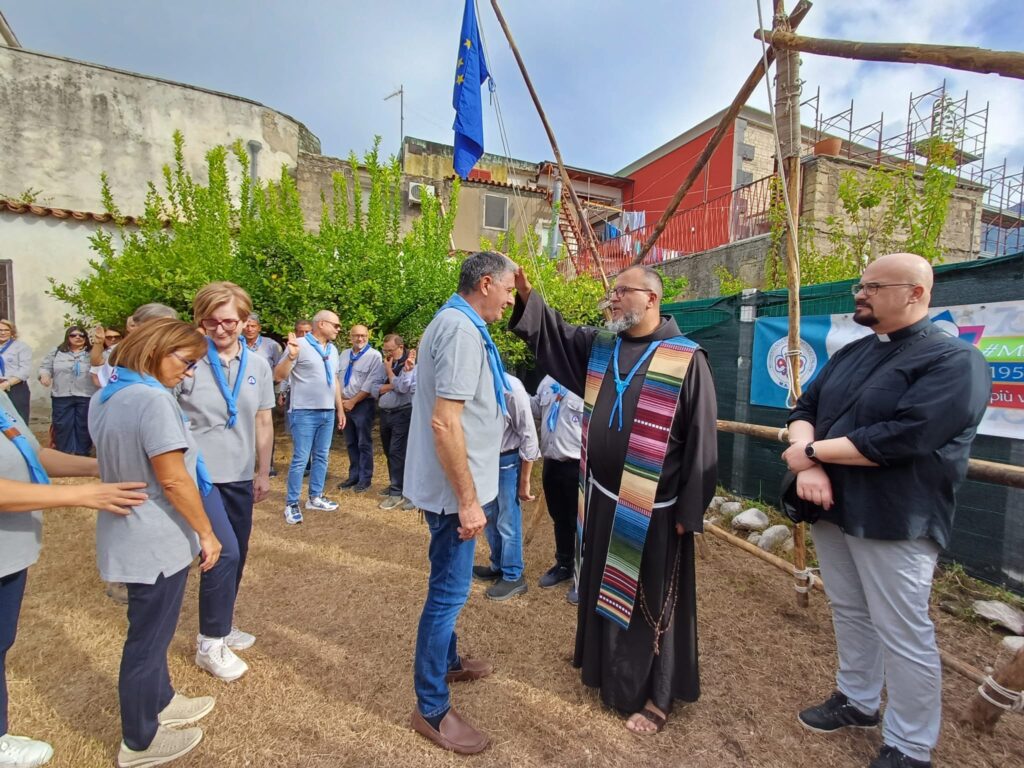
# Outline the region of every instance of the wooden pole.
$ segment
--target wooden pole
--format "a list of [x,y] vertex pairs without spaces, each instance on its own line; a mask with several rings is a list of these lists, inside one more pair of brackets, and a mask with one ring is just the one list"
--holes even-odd
[[754,32],[754,37],[769,43],[776,48],[828,56],[860,60],[899,63],[927,64],[960,70],[1020,79],[1024,79],[1024,53],[984,49],[974,47],[908,43],[872,43],[800,36],[784,30],[759,30]]
[[[705,532],[751,554],[783,571],[792,575],[796,572],[795,566],[784,559],[763,550],[747,541],[728,532],[716,525],[705,523],[704,528]],[[976,683],[981,683],[984,679],[984,674],[979,670],[971,665],[940,649],[940,657],[943,664],[955,672]],[[817,576],[810,587],[825,594],[825,588],[821,578]]]
[[[989,734],[993,733],[996,724],[1006,710],[987,701],[979,692],[974,695],[958,716],[958,722],[969,724],[978,731]],[[993,680],[1005,689],[1019,693],[1024,689],[1024,649],[1020,649],[1010,661],[992,675]],[[1009,705],[1013,705],[1006,696],[997,692],[990,686],[982,682],[986,689],[988,696],[994,700]]]
[[[663,232],[668,222],[715,152],[739,113],[765,74],[764,58],[760,58],[745,81],[731,104],[722,117],[717,128],[679,188],[632,263],[640,264]],[[809,0],[799,0],[790,17],[790,27],[795,29],[813,6]],[[775,60],[775,51],[770,47],[767,54],[769,65]]]
[[608,289],[609,283],[600,260],[597,238],[588,220],[566,169],[553,131],[545,113],[521,55],[497,1],[491,0],[491,4],[520,69],[526,85],[550,142],[563,182],[564,189],[568,191],[570,199],[579,219],[581,229],[587,240],[587,246],[593,254],[598,267],[600,277],[605,288]]

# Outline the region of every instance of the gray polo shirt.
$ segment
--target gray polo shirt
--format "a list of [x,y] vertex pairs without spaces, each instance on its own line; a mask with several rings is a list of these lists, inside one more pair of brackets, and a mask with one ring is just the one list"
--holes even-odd
[[[0,578],[16,573],[36,563],[39,557],[42,539],[42,511],[14,513],[0,513]],[[19,482],[32,482],[26,462],[18,449],[8,437],[0,433],[0,477]],[[40,445],[19,415],[5,392],[0,392],[0,407],[38,453]]]
[[504,393],[508,412],[504,417],[504,429],[500,450],[501,454],[518,450],[519,458],[524,461],[536,461],[540,456],[537,435],[532,413],[530,397],[518,377],[507,375],[512,390]]
[[540,422],[540,442],[541,452],[544,458],[561,461],[580,459],[581,449],[581,438],[584,403],[580,397],[571,392],[567,392],[561,402],[554,431],[549,430],[547,423],[550,411],[557,398],[551,387],[556,383],[552,377],[547,376],[541,381],[536,394],[530,399],[534,415]]
[[240,339],[242,343],[246,343],[252,353],[265,359],[272,370],[280,360],[283,353],[282,346],[275,340],[262,335],[257,337],[256,341],[251,345],[243,338]]
[[101,577],[104,581],[153,584],[160,575],[169,576],[188,566],[199,552],[198,537],[166,497],[150,462],[151,457],[183,449],[186,466],[194,481],[197,452],[195,440],[182,419],[181,411],[171,391],[135,384],[117,392],[105,403],[101,403],[99,393],[92,398],[89,414],[89,430],[95,444],[103,482],[145,482],[148,499],[125,516],[102,511],[98,512],[96,531],[97,562]]
[[485,504],[495,499],[498,491],[499,450],[504,424],[503,417],[495,398],[493,381],[482,337],[468,317],[456,309],[446,309],[434,317],[421,338],[417,363],[417,384],[413,404],[404,479],[405,496],[421,509],[437,513],[458,514],[457,498],[442,468],[436,452],[431,421],[436,398],[464,401],[464,406],[461,418],[469,467],[480,503]]
[[[353,364],[351,360],[353,352],[350,348],[343,351],[339,356],[338,373],[342,388],[343,398],[348,399],[353,397],[361,391],[372,395],[372,387],[386,382],[386,375],[383,369],[382,355],[379,351],[368,346],[358,360]],[[344,385],[344,376],[351,364],[353,371],[348,385]]]
[[[257,412],[272,409],[275,403],[272,373],[264,357],[249,352],[237,404],[238,414],[234,427],[229,430],[226,425],[228,414],[226,402],[218,386],[208,356],[200,360],[192,378],[185,378],[178,390],[178,400],[189,420],[189,424],[214,483],[226,483],[252,480],[254,475],[256,446],[255,423]],[[240,350],[226,366],[221,364],[230,391],[237,380],[240,364]]]
[[[16,378],[27,382],[31,375],[31,369],[32,351],[30,347],[20,340],[15,339],[0,355],[4,359],[5,372],[1,378]],[[1,349],[6,343],[0,345]]]
[[[334,386],[327,383],[324,360],[305,338],[301,337],[298,341],[299,353],[288,378],[290,391],[290,410],[335,409]],[[327,364],[334,373],[335,380],[337,380],[338,358],[337,346],[328,342],[326,346],[329,357]]]
[[[90,397],[98,389],[91,380],[90,350],[85,349],[77,353],[61,351],[56,347],[43,360],[39,369],[40,374],[45,373],[52,377],[51,396],[56,397],[64,397],[71,396]],[[78,376],[74,375],[76,362],[78,366]]]
[[403,369],[392,380],[393,389],[380,395],[380,387],[387,383],[386,379],[373,385],[371,395],[377,399],[379,408],[383,410],[392,410],[411,405],[416,388],[416,367],[408,371]]

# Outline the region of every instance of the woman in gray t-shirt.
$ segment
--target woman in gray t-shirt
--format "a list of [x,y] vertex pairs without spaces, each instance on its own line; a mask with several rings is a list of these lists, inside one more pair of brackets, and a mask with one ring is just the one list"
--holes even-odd
[[147,322],[119,345],[110,358],[114,370],[107,385],[92,397],[89,424],[104,481],[134,477],[146,481],[148,498],[129,517],[120,518],[101,512],[96,523],[97,559],[101,577],[107,582],[125,582],[128,590],[128,629],[121,661],[118,685],[123,739],[118,757],[118,765],[148,764],[187,753],[201,741],[202,731],[197,728],[174,730],[167,726],[194,722],[213,709],[212,697],[188,698],[174,692],[168,672],[167,651],[177,625],[189,568],[196,554],[202,553],[201,572],[215,567],[221,547],[205,514],[198,484],[207,487],[206,472],[183,416],[170,390],[192,375],[197,360],[205,353],[206,339],[195,329],[179,320],[161,319]]
[[38,560],[41,547],[42,509],[83,506],[120,515],[129,514],[131,508],[145,500],[144,483],[126,482],[113,484],[49,485],[49,476],[74,477],[98,477],[99,471],[96,459],[70,455],[49,449],[42,449],[5,393],[0,392],[0,755],[13,759],[13,765],[41,765],[52,756],[53,749],[46,742],[8,734],[8,718],[5,658],[14,641],[29,568]]
[[51,389],[54,440],[58,450],[77,455],[88,455],[93,447],[88,431],[88,410],[90,398],[97,388],[90,375],[90,354],[87,344],[87,335],[84,327],[73,325],[66,330],[64,341],[47,355],[40,366],[38,375],[40,383]]

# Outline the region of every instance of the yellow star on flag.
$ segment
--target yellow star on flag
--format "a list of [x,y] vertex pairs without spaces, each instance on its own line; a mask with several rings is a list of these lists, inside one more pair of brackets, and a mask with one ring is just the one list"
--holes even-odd
[[467,38],[464,43],[465,47],[469,50],[472,46],[472,42],[469,38]]
[[456,83],[461,85],[464,81],[464,76],[460,74],[459,74],[456,79]]
[[460,67],[464,66],[464,62],[463,58],[460,57],[458,60],[457,67]]

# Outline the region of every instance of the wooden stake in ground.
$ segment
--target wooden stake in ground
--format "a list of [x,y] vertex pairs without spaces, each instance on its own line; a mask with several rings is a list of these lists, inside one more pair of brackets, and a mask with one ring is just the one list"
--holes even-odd
[[769,43],[775,48],[857,60],[936,65],[959,70],[1024,79],[1024,53],[1012,51],[999,51],[973,47],[907,43],[870,43],[799,36],[785,30],[759,30],[754,32],[754,37]]
[[[683,199],[703,170],[718,147],[742,108],[750,97],[766,72],[763,58],[760,58],[742,86],[730,106],[723,115],[717,128],[679,188],[632,263],[640,264],[663,232],[669,220],[675,213]],[[809,0],[799,0],[789,19],[790,29],[795,29],[813,6]],[[775,50],[770,47],[767,53],[767,62],[769,66],[775,60]]]
[[[978,731],[989,734],[993,733],[996,724],[1004,712],[1013,707],[1014,702],[1007,696],[993,689],[991,685],[983,682],[982,686],[989,698],[1006,706],[1005,708],[991,703],[979,692],[974,695],[959,715],[958,721],[970,725]],[[1011,661],[992,675],[992,679],[1002,688],[1015,693],[1017,702],[1021,702],[1021,691],[1024,691],[1024,649],[1020,649]]]
[[570,199],[579,219],[581,228],[587,240],[587,246],[593,254],[605,290],[609,288],[608,280],[600,261],[597,239],[574,188],[564,165],[556,139],[515,41],[502,13],[497,0],[491,0],[491,4],[516,60],[550,142],[563,182],[563,188],[568,191]]

